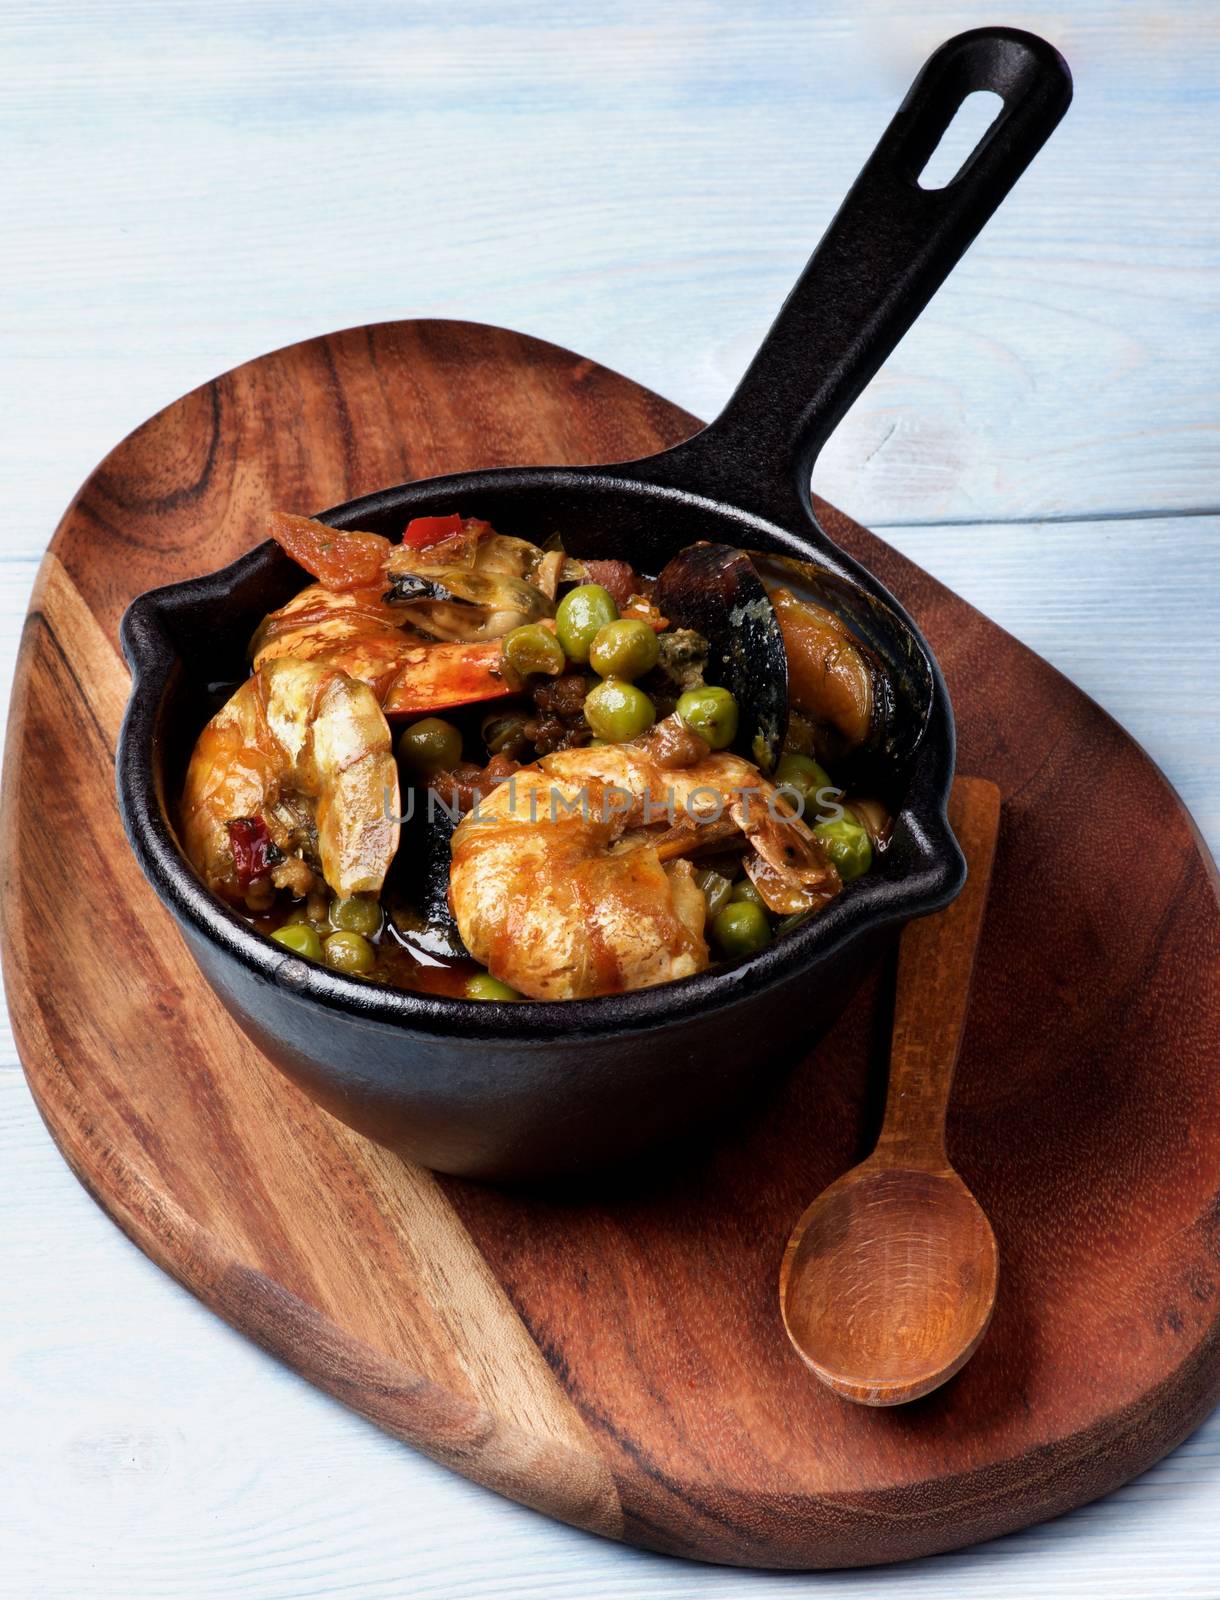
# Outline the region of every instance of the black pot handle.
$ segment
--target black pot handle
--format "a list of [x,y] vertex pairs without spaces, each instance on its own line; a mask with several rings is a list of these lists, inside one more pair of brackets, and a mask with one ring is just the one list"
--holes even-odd
[[[1072,100],[1069,67],[1051,44],[1027,32],[999,27],[974,29],[947,41],[930,57],[829,227],[723,412],[706,430],[650,463],[650,477],[698,492],[713,492],[761,512],[791,511],[793,491],[806,508],[812,463],[836,425],[885,360],[1055,128]],[[990,89],[1002,97],[1003,107],[956,176],[943,189],[921,189],[917,179],[967,94]]]

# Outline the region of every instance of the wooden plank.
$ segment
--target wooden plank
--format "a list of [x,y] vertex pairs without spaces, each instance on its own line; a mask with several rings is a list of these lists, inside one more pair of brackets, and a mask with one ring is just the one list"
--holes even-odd
[[1220,612],[1220,516],[1167,519],[886,530],[885,539],[1054,664],[1116,718],[1150,754],[1177,788],[1216,857],[1220,859],[1220,675],[1217,671],[1216,619]]
[[[563,27],[535,0],[508,13],[483,1],[445,8],[221,3],[201,9],[73,1],[10,7],[4,208],[23,222],[10,247],[9,286],[22,308],[7,336],[7,357],[27,426],[0,441],[17,488],[11,535],[33,554],[63,506],[38,486],[63,461],[77,483],[115,438],[176,394],[259,351],[329,327],[404,315],[454,315],[522,327],[625,370],[701,416],[717,409],[927,50],[958,28],[978,23],[977,6],[896,4],[880,15],[844,5],[743,8],[724,1],[565,7]],[[1078,99],[1052,142],[830,446],[818,477],[821,491],[871,525],[1197,508],[1216,504],[1215,332],[1220,292],[1220,42],[1209,3],[1090,4],[1018,4],[1005,15],[1058,41],[1077,72]]]

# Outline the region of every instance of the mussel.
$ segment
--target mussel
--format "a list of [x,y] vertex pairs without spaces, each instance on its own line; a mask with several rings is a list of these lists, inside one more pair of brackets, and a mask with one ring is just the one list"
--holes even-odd
[[737,749],[769,772],[785,747],[802,750],[855,781],[891,784],[919,741],[930,692],[926,662],[906,629],[887,606],[837,574],[786,558],[746,552],[722,544],[702,543],[685,548],[660,572],[655,599],[670,621],[695,630],[709,640],[708,680],[728,686],[738,701],[740,723]]
[[400,940],[409,947],[432,957],[453,958],[467,954],[448,902],[452,836],[457,820],[430,790],[414,790],[414,804],[402,830],[402,845],[397,856],[389,888],[390,919]]
[[783,750],[788,724],[788,661],[781,627],[763,582],[747,553],[724,544],[698,543],[679,552],[663,569],[657,579],[655,601],[670,622],[699,633],[709,642],[708,681],[728,687],[738,703],[739,727],[735,748],[769,773]]
[[522,540],[478,530],[487,526],[471,522],[461,536],[419,550],[405,545],[394,547],[386,563],[387,603],[402,606],[403,621],[428,638],[451,641],[476,641],[501,637],[517,625],[553,615],[555,591],[564,559],[562,551],[546,552]]
[[788,669],[789,745],[812,755],[855,783],[888,788],[897,783],[922,735],[932,694],[928,663],[910,631],[892,609],[842,575],[785,557],[756,554],[753,559],[772,603],[784,639]]
[[784,640],[788,663],[790,711],[811,726],[819,758],[833,762],[857,750],[876,748],[892,718],[893,696],[888,676],[874,652],[857,640],[837,613],[812,601],[799,598],[789,588],[775,588],[769,593]]

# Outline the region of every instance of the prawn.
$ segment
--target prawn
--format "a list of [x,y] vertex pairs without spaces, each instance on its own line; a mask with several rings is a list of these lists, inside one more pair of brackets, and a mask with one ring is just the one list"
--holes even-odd
[[422,715],[510,696],[522,691],[521,679],[504,660],[500,639],[476,643],[431,643],[405,633],[400,609],[385,603],[377,590],[333,591],[320,583],[308,586],[260,623],[251,645],[255,670],[274,660],[287,658],[323,662],[370,686],[387,716]]
[[336,895],[378,894],[399,842],[399,789],[388,724],[372,689],[330,665],[287,658],[268,661],[244,682],[201,732],[188,765],[180,812],[182,840],[189,859],[208,887],[234,901],[246,897],[254,880],[264,878],[301,896],[314,886],[316,872]]
[[674,768],[664,725],[638,744],[566,750],[544,757],[496,787],[457,827],[453,839],[449,899],[463,942],[493,975],[534,999],[583,998],[652,986],[704,970],[710,958],[704,935],[706,906],[689,855],[737,834],[750,852],[745,866],[769,904],[779,899],[778,909],[810,909],[836,894],[840,880],[818,842],[750,762],[725,753],[683,752],[687,765]]
[[500,535],[476,519],[423,519],[429,524],[456,525],[435,543],[393,545],[379,535],[335,529],[307,518],[276,512],[269,530],[285,551],[318,579],[264,619],[251,644],[254,667],[285,656],[328,663],[372,686],[388,716],[420,715],[520,693],[522,680],[504,663],[500,639],[521,622],[550,618],[564,557],[560,551],[544,552],[525,541]]

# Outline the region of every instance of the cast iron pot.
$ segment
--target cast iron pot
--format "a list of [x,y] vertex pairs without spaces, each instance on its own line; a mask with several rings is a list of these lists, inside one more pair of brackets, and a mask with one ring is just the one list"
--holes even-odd
[[[385,989],[298,959],[258,933],[205,889],[183,856],[170,815],[190,746],[212,707],[208,686],[244,675],[247,642],[258,621],[302,586],[302,572],[270,542],[216,574],[147,593],[128,608],[121,637],[134,680],[116,759],[118,798],[128,836],[145,875],[176,918],[206,980],[258,1047],[323,1106],[364,1134],[441,1171],[497,1180],[543,1179],[604,1168],[737,1103],[838,1013],[885,937],[906,920],[942,909],[962,887],[965,866],[945,819],[954,748],[952,713],[937,665],[913,623],[877,581],[833,545],[814,521],[807,489],[816,452],[1056,125],[1071,99],[1070,75],[1058,54],[1041,39],[1009,29],[979,29],[948,41],[925,65],[721,416],[699,435],[656,457],[612,467],[495,470],[401,485],[330,510],[323,520],[397,537],[410,517],[460,510],[522,535],[560,528],[574,554],[623,559],[654,573],[679,549],[700,538],[815,563],[837,608],[889,663],[910,729],[893,841],[877,868],[807,923],[750,959],[649,990],[577,1002],[480,1003]],[[995,90],[1005,105],[954,181],[938,191],[921,189],[916,179],[967,92]]]

